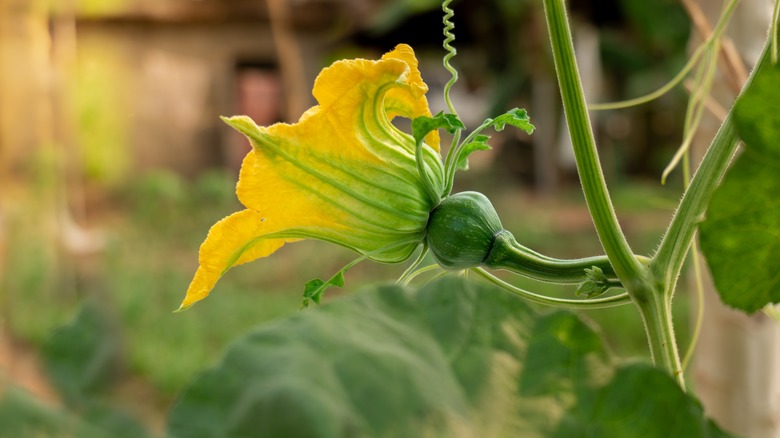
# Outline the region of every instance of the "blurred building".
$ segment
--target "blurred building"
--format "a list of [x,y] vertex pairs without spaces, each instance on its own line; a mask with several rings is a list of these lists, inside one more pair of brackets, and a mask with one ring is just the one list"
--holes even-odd
[[[377,56],[399,42],[412,43],[420,58],[434,112],[445,108],[440,91],[450,76],[441,66],[441,12],[438,0],[395,1],[391,0],[0,0],[0,177],[42,163],[53,163],[68,176],[111,186],[127,183],[139,171],[164,168],[190,177],[209,167],[237,168],[248,147],[246,141],[219,121],[219,115],[248,114],[260,124],[294,120],[313,103],[311,85],[320,69],[338,57]],[[538,129],[532,137],[506,132],[493,138],[494,153],[475,156],[473,168],[499,166],[497,175],[533,184],[537,189],[553,188],[567,176],[566,160],[561,158],[561,112],[538,1],[462,0],[455,3],[458,56],[453,63],[461,70],[461,79],[451,95],[468,127],[516,106],[527,108]],[[640,95],[669,77],[679,64],[675,54],[684,53],[688,24],[684,10],[673,0],[651,3],[629,0],[609,0],[610,7],[596,8],[589,1],[572,1],[576,35],[592,34],[591,52],[581,54],[595,69],[589,77],[606,76],[603,97],[590,92],[592,100],[619,100]],[[595,124],[608,172],[644,173],[656,178],[669,153],[679,142],[680,125],[670,115],[681,108],[680,93],[627,112],[601,113]],[[650,13],[669,18],[669,28],[641,27]]]
[[122,182],[139,169],[167,168],[190,176],[205,168],[222,165],[237,167],[248,146],[219,121],[219,115],[249,114],[261,125],[295,118],[311,104],[311,82],[323,64],[324,50],[333,39],[354,27],[373,2],[341,0],[107,0],[0,0],[0,173],[27,168],[39,155],[65,162],[70,171],[104,183]]

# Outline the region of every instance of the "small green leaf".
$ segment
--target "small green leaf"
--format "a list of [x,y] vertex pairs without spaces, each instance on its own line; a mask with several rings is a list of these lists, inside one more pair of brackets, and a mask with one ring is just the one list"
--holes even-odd
[[[530,134],[534,131],[534,127],[531,123],[526,110],[515,108],[493,119],[489,118],[481,125],[480,130],[491,126],[497,131],[503,130],[507,124],[514,126]],[[461,146],[457,151],[457,155],[455,159],[456,168],[462,170],[467,170],[469,166],[468,161],[468,156],[476,151],[490,150],[491,148],[487,143],[490,137],[486,135],[476,135],[473,140],[466,144]]]
[[303,307],[307,307],[312,301],[316,304],[319,304],[326,289],[332,286],[343,287],[345,283],[344,276],[344,269],[343,269],[332,276],[326,283],[320,279],[314,279],[309,281],[305,284],[303,298],[304,296]]
[[522,130],[528,134],[532,134],[535,128],[530,122],[530,119],[525,109],[515,108],[511,110],[491,120],[491,118],[485,121],[497,131],[502,131],[505,127],[506,124],[514,126]]
[[468,170],[469,167],[468,158],[473,152],[480,151],[490,150],[492,149],[487,142],[490,138],[488,135],[476,135],[473,140],[465,145],[458,151],[457,162],[457,168],[463,170]]
[[445,129],[451,134],[455,133],[458,130],[466,129],[461,121],[453,114],[447,114],[440,112],[433,117],[421,116],[412,120],[412,130],[415,141],[419,143],[429,133],[434,130],[441,129]]
[[738,100],[734,109],[734,119],[737,130],[745,145],[745,149],[729,170],[709,203],[706,218],[700,225],[700,237],[701,247],[710,267],[716,287],[724,303],[747,312],[754,312],[767,304],[780,302],[780,210],[780,101],[780,65],[765,67],[759,71],[752,84]]
[[595,298],[602,295],[610,289],[613,286],[606,277],[601,268],[594,266],[592,268],[584,269],[587,279],[579,285],[575,293],[576,296],[585,295],[588,299]]

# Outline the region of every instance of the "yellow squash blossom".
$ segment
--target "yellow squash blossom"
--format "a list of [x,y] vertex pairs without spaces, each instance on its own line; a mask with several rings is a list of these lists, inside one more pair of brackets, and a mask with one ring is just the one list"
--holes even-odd
[[[413,119],[431,115],[425,95],[427,88],[421,77],[413,51],[408,45],[400,45],[377,61],[359,59],[339,61],[322,71],[314,84],[313,94],[319,104],[305,112],[297,123],[259,127],[245,115],[229,118],[224,121],[245,135],[253,146],[243,162],[237,187],[238,198],[246,208],[223,219],[212,227],[200,249],[199,267],[181,305],[183,309],[206,297],[223,274],[233,266],[268,256],[287,242],[310,238],[336,243],[381,262],[401,262],[407,259],[424,239],[430,211],[436,206],[425,186],[417,166],[414,139],[394,126],[390,121],[397,116]],[[444,171],[438,148],[438,134],[434,131],[426,136],[422,151],[424,169],[435,190],[441,193],[444,188]]]

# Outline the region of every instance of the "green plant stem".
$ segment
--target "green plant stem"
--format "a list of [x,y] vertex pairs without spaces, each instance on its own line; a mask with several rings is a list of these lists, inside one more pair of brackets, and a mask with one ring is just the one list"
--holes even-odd
[[423,241],[422,249],[416,260],[408,267],[396,282],[400,284],[408,284],[408,279],[412,273],[416,272],[417,269],[422,262],[428,254],[428,248],[427,241]]
[[590,110],[598,111],[620,109],[626,108],[643,104],[659,98],[670,91],[680,83],[689,74],[701,57],[708,45],[706,41],[695,50],[684,67],[680,70],[674,78],[656,90],[645,95],[623,101],[615,102],[607,102],[588,105]]
[[575,284],[584,281],[588,278],[586,268],[599,267],[607,278],[615,278],[615,274],[609,260],[606,256],[599,256],[576,259],[559,259],[546,256],[532,250],[518,243],[512,234],[505,230],[496,236],[490,252],[483,264],[492,269],[504,269],[523,276],[537,280],[554,283],[565,284]]
[[544,0],[545,14],[550,35],[554,60],[560,86],[565,113],[574,149],[576,162],[587,204],[603,247],[616,273],[628,290],[641,286],[646,273],[645,268],[634,255],[620,228],[606,185],[598,157],[595,141],[587,111],[580,78],[575,59],[570,28],[566,16],[564,0]]
[[685,384],[679,352],[674,334],[672,318],[671,294],[661,293],[655,289],[648,293],[637,296],[629,291],[642,316],[653,361],[656,366],[666,370],[678,383],[684,391]]
[[620,109],[643,104],[656,99],[665,94],[682,82],[699,61],[700,57],[706,52],[717,53],[717,50],[712,51],[712,46],[721,36],[733,13],[735,8],[738,4],[738,0],[729,0],[719,18],[715,28],[707,39],[701,43],[691,55],[686,64],[675,77],[660,88],[643,96],[619,102],[592,104],[588,107],[592,110],[601,110]]
[[689,101],[684,124],[683,136],[683,140],[675,155],[663,171],[661,179],[661,184],[665,184],[668,175],[676,168],[683,156],[687,154],[695,136],[704,113],[705,106],[705,102],[708,98],[715,72],[717,68],[718,54],[720,47],[719,43],[715,41],[709,50],[705,62],[698,71],[695,79],[691,97]]
[[427,272],[435,270],[443,270],[438,263],[434,263],[415,270],[401,280],[400,278],[396,283],[405,286],[409,285],[411,281],[420,275]]
[[700,337],[703,324],[705,303],[704,298],[703,273],[701,267],[701,263],[700,251],[695,243],[692,247],[692,263],[694,271],[696,296],[696,313],[694,327],[690,339],[689,344],[683,356],[682,363],[682,369],[686,370],[690,363],[696,350],[697,345]]
[[528,291],[510,284],[502,280],[481,268],[472,268],[471,270],[490,282],[526,300],[539,304],[555,307],[570,309],[600,309],[621,306],[630,303],[631,299],[627,293],[624,293],[604,298],[586,299],[577,300],[556,298],[538,294]]

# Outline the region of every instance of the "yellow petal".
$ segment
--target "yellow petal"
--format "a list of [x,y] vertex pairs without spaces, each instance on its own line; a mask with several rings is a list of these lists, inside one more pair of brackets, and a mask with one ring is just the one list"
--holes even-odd
[[[418,97],[423,95],[428,91],[428,87],[424,82],[418,67],[419,63],[412,48],[406,44],[398,44],[393,50],[383,55],[381,59],[398,59],[404,62],[408,65],[409,69],[408,77],[406,78],[410,84],[417,88]],[[427,111],[427,108],[422,110],[423,111]]]
[[[399,44],[391,51],[383,55],[382,59],[399,59],[406,63],[409,68],[407,75],[407,79],[411,88],[411,94],[402,93],[400,89],[393,89],[387,92],[385,104],[386,110],[390,119],[397,115],[411,119],[421,116],[432,116],[427,101],[424,95],[429,89],[424,82],[418,67],[419,64],[411,47],[405,44]],[[425,142],[438,151],[440,142],[438,131],[434,130],[426,136]]]
[[[237,189],[239,198],[245,206],[260,213],[274,229],[295,229],[299,234],[331,241],[361,253],[368,253],[403,240],[419,242],[424,235],[424,229],[431,206],[424,192],[399,176],[384,169],[387,165],[374,157],[350,160],[343,156],[337,162],[322,151],[302,151],[289,161],[258,148],[248,154],[243,162]],[[375,260],[396,262],[397,252],[372,256]],[[355,170],[343,170],[350,167]],[[288,135],[285,140],[293,138]]]
[[[391,124],[384,110],[390,92],[397,91],[395,101],[408,104],[402,115],[416,116],[420,112],[430,114],[423,94],[426,88],[417,71],[407,63],[414,60],[410,49],[378,61],[352,60],[336,62],[318,76],[313,92],[320,105],[310,110],[294,125],[280,123],[267,127],[259,127],[247,117],[233,117],[225,121],[247,136],[254,146],[242,166],[236,193],[243,204],[268,218],[284,222],[288,227],[306,231],[310,236],[335,242],[365,254],[401,241],[420,241],[432,204],[419,177],[414,154],[414,141]],[[409,248],[403,248],[400,252],[372,254],[371,258],[382,261],[401,261]],[[426,146],[426,163],[440,174],[438,153]],[[411,108],[424,103],[425,108]]]
[[216,223],[210,230],[206,239],[200,248],[199,267],[189,287],[179,310],[185,309],[207,296],[221,276],[231,267],[270,255],[285,243],[298,239],[267,238],[263,237],[275,231],[259,213],[251,210],[243,210],[227,217]]
[[[379,62],[360,59],[339,61],[322,71],[315,82],[313,93],[323,111],[330,112],[336,117],[351,116],[356,106],[372,109],[370,113],[373,117],[373,106],[381,106],[388,121],[397,116],[412,119],[421,116],[432,116],[425,95],[429,87],[423,82],[418,66],[418,62],[411,47],[400,43],[395,49],[385,54]],[[435,150],[439,151],[439,135],[434,131],[426,137],[426,143]]]

